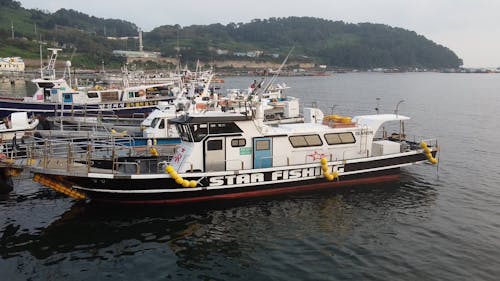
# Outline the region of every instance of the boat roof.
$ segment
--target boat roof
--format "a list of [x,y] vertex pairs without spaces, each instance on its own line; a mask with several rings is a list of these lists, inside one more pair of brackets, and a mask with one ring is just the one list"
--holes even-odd
[[[299,134],[310,133],[317,132],[315,133],[326,131],[331,131],[332,128],[322,124],[318,123],[293,123],[289,124],[281,124],[278,126],[268,126],[267,134]],[[351,129],[353,128],[348,128]]]
[[357,124],[363,126],[365,125],[371,128],[375,131],[377,131],[382,124],[386,122],[395,121],[403,121],[410,120],[410,117],[404,116],[405,115],[393,114],[378,114],[376,115],[369,115],[355,116],[353,119],[354,122],[357,122]]
[[126,88],[126,90],[137,90],[153,88],[159,88],[166,87],[174,85],[174,82],[165,82],[167,83],[155,84],[148,84],[136,86],[134,86]]
[[245,115],[238,113],[231,113],[209,112],[204,112],[206,113],[187,114],[170,120],[170,122],[175,123],[206,123],[210,122],[219,123],[251,120],[253,117]]

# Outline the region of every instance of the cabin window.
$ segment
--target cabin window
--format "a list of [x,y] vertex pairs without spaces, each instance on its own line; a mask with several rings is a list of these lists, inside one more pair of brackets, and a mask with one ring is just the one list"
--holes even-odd
[[[178,131],[179,135],[183,141],[191,142],[193,141],[190,134],[189,130],[188,125],[181,125],[179,123],[176,127]],[[156,117],[155,119],[157,119]],[[154,120],[153,121],[154,123]]]
[[195,143],[201,141],[204,137],[208,135],[208,125],[206,124],[191,124],[190,127]]
[[131,98],[136,98],[140,96],[139,93],[140,92],[128,92],[128,97]]
[[349,144],[355,143],[356,141],[354,135],[350,132],[346,132],[344,133],[337,133],[325,134],[324,136],[326,140],[329,145]]
[[246,139],[242,138],[237,138],[239,139],[235,139],[231,140],[231,146],[234,147],[245,147],[246,145]]
[[165,121],[163,118],[160,123],[158,128],[160,129],[164,129],[165,127]]
[[270,148],[270,140],[257,140],[256,143],[256,148],[254,148],[258,151],[263,150],[269,150]]
[[218,134],[227,134],[236,133],[240,133],[243,131],[233,122],[229,122],[231,123],[211,123],[209,128],[209,132],[211,135]]
[[223,143],[222,140],[211,140],[207,142],[207,151],[221,150],[223,149],[222,144]]
[[291,136],[290,135],[289,140],[291,144],[294,148],[306,147],[315,146],[320,146],[323,144],[319,135],[303,135],[301,136]]
[[111,101],[118,100],[119,94],[119,92],[113,91],[111,92],[101,92],[101,100],[104,101]]
[[158,123],[160,119],[161,118],[154,118],[152,122],[151,123],[151,127],[154,128],[155,128]]
[[88,92],[87,94],[88,98],[98,98],[98,93],[96,92]]
[[340,133],[339,136],[343,144],[356,143],[354,135],[350,132],[346,133]]

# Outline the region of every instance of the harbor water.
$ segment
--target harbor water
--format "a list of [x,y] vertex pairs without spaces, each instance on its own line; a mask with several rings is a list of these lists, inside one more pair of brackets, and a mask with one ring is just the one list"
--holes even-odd
[[[325,112],[346,115],[374,114],[377,106],[380,113],[393,113],[399,102],[398,113],[412,117],[405,127],[408,136],[437,138],[441,148],[439,165],[416,165],[403,169],[400,182],[327,191],[224,203],[170,207],[144,207],[104,206],[79,202],[32,182],[26,174],[14,180],[15,186],[11,193],[0,198],[0,272],[3,280],[330,280],[498,280],[500,273],[500,152],[500,119],[496,116],[500,107],[500,74],[379,73],[349,73],[322,77],[284,77],[277,80],[291,87],[287,93],[300,98],[303,106],[315,104]],[[225,88],[246,88],[253,81],[253,77],[225,77]],[[12,89],[10,84],[0,86],[2,91],[21,96],[26,94],[26,86],[20,82]]]

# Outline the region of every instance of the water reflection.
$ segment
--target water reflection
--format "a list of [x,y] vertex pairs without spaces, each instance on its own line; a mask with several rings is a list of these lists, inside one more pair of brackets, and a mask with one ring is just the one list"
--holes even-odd
[[407,177],[408,182],[356,188],[310,194],[224,204],[220,204],[215,207],[206,205],[174,207],[134,207],[106,206],[83,203],[74,204],[71,208],[47,226],[29,232],[21,231],[24,227],[13,221],[3,227],[0,242],[0,255],[4,258],[14,257],[27,252],[37,259],[46,259],[56,254],[76,252],[87,252],[89,259],[105,258],[99,250],[108,248],[128,241],[133,243],[120,250],[131,256],[147,249],[151,243],[166,246],[178,259],[178,266],[193,266],[193,262],[198,264],[215,253],[220,257],[235,257],[243,255],[249,248],[263,246],[254,238],[271,235],[277,237],[327,235],[336,239],[349,236],[358,228],[373,224],[374,215],[376,221],[390,221],[404,213],[419,212],[419,216],[426,213],[435,200],[436,192],[432,187],[416,188],[412,182],[420,180]]

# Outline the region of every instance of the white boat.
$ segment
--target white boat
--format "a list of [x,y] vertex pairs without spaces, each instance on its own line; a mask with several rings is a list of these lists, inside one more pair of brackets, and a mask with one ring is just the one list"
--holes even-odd
[[[70,115],[75,116],[104,115],[108,115],[124,117],[131,117],[135,114],[143,114],[144,117],[153,110],[159,102],[173,100],[180,89],[178,84],[172,82],[161,84],[152,84],[135,86],[113,89],[107,89],[99,87],[89,88],[82,88],[72,87],[70,76],[68,79],[55,77],[55,65],[57,58],[59,49],[50,49],[52,53],[49,63],[45,70],[41,72],[41,77],[32,81],[35,85],[37,89],[33,96],[22,98],[4,97],[0,97],[0,117],[4,117],[13,112],[24,111],[28,111],[41,116],[55,116]],[[71,63],[68,60],[66,72],[69,76]]]
[[398,123],[400,129],[410,118],[402,115],[394,114],[367,115],[355,117],[324,116],[319,109],[311,108],[304,109],[305,123],[270,125],[263,124],[263,107],[257,107],[257,114],[253,117],[235,113],[212,112],[184,115],[172,120],[182,140],[170,163],[157,162],[156,167],[164,167],[163,172],[143,173],[142,162],[124,163],[124,167],[135,167],[132,171],[116,166],[109,170],[97,170],[83,164],[58,168],[45,167],[40,165],[32,169],[35,174],[34,180],[70,196],[81,199],[86,198],[94,201],[133,204],[173,204],[255,197],[332,188],[397,180],[401,168],[424,162],[437,163],[437,140],[410,140],[403,131],[398,132],[398,137],[386,138],[382,125],[388,122]]
[[4,141],[9,141],[15,138],[19,139],[23,138],[26,132],[35,130],[39,122],[39,120],[35,118],[28,118],[27,112],[16,112],[0,121],[0,140],[6,142]]

